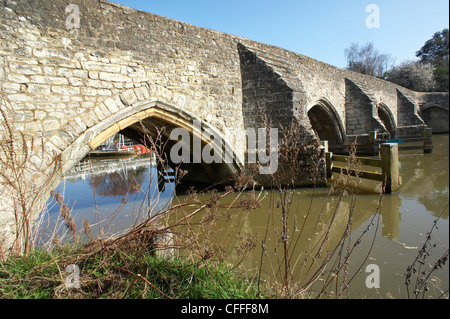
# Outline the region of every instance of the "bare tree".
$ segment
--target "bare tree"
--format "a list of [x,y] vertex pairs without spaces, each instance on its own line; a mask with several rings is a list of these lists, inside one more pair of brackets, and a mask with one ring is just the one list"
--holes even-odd
[[385,74],[393,65],[395,61],[390,54],[382,54],[377,51],[372,43],[368,43],[360,47],[358,43],[351,43],[351,45],[345,50],[345,54],[347,59],[347,69],[360,73],[381,78],[385,77]]

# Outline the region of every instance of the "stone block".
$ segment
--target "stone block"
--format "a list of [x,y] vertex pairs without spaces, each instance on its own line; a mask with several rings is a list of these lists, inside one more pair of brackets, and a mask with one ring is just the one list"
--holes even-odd
[[10,70],[14,73],[25,75],[38,75],[43,74],[43,72],[42,68],[38,65],[22,64],[23,63],[10,62],[9,65]]
[[7,79],[12,82],[19,83],[28,83],[30,81],[27,76],[19,74],[11,73],[10,72],[7,76]]
[[89,87],[81,87],[81,95],[86,96],[84,95],[92,96],[96,96],[97,94],[97,89]]
[[83,84],[83,80],[79,78],[73,77],[72,77],[68,79],[70,85],[75,86],[82,86]]
[[100,106],[98,106],[94,108],[94,114],[99,121],[105,120],[106,116],[101,109]]
[[46,131],[51,131],[56,130],[60,128],[60,124],[58,120],[52,119],[48,119],[50,120],[44,120],[43,123],[43,130]]
[[113,88],[113,85],[111,83],[104,81],[99,80],[87,79],[86,82],[86,86],[95,88],[100,89],[109,89]]
[[34,121],[36,122],[29,122],[25,124],[25,128],[27,131],[34,132],[39,132],[43,130],[43,128],[41,122]]
[[29,111],[15,110],[13,116],[15,122],[23,122],[30,121],[34,120],[34,116],[33,112]]
[[53,135],[49,140],[60,150],[64,150],[67,146],[68,145],[68,141],[64,141],[61,137],[57,135]]
[[30,82],[33,83],[43,84],[50,85],[69,85],[68,79],[63,77],[49,76],[36,75],[32,75],[31,77],[30,75]]
[[113,82],[128,82],[132,80],[127,76],[126,76],[119,74],[104,72],[100,72],[99,75],[99,79],[101,80]]
[[75,117],[73,122],[75,122],[78,126],[80,128],[81,132],[86,130],[87,129],[87,125],[86,124],[81,118],[77,116],[78,117]]
[[88,78],[88,73],[89,75],[88,71],[84,70],[74,69],[76,70],[72,70],[72,73],[74,77],[82,78],[83,79]]
[[110,116],[111,114],[111,113],[104,103],[101,103],[99,106],[99,107],[101,111],[104,115],[106,117]]
[[13,83],[7,82],[5,83],[3,83],[2,90],[3,88],[3,92],[8,93],[18,93],[21,89],[21,85],[17,83]]
[[121,94],[120,96],[121,100],[125,106],[129,106],[136,102],[137,102],[137,97],[133,90],[131,89],[129,89]]
[[59,57],[59,53],[58,50],[54,49],[42,48],[36,48],[34,49],[33,50],[33,54],[35,57],[42,58],[52,58]]
[[46,95],[50,94],[50,87],[49,85],[35,84],[29,84],[27,85],[28,89],[28,93],[33,94]]
[[97,89],[97,92],[98,96],[112,96],[112,91],[109,89]]
[[9,94],[7,97],[8,100],[14,102],[28,102],[33,101],[33,97],[27,94],[22,94],[18,93],[20,94]]
[[110,98],[109,98],[105,100],[104,103],[108,109],[112,114],[117,113],[115,112],[119,111],[119,108],[114,99]]
[[98,71],[114,73],[120,73],[121,69],[121,66],[102,62],[94,61],[87,61],[85,62],[81,62],[83,68],[89,71]]
[[139,88],[135,88],[134,91],[138,100],[141,101],[148,99],[149,99],[150,95],[148,89],[145,87],[141,87]]
[[99,72],[97,71],[89,71],[88,73],[88,77],[91,79],[99,79]]
[[79,87],[67,86],[52,86],[51,89],[52,92],[56,94],[67,96],[75,95],[79,95],[81,91]]
[[91,115],[90,113],[82,113],[81,115],[80,113],[80,118],[85,124],[87,128],[91,127],[98,123],[98,121],[96,117]]

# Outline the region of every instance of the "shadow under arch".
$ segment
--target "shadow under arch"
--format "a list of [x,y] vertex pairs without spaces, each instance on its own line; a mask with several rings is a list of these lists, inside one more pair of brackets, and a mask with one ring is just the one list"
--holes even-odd
[[433,103],[429,103],[420,107],[420,115],[426,124],[433,129],[433,133],[449,133],[449,110],[443,106],[438,104]]
[[381,103],[377,105],[377,114],[382,123],[385,127],[385,128],[392,138],[393,137],[395,136],[396,124],[395,119],[390,109],[386,104],[382,103]]
[[[201,141],[201,149],[208,144],[220,143],[222,160],[218,162],[205,163],[199,154],[195,154],[190,147],[192,156],[197,158],[196,163],[192,160],[188,163],[180,162],[179,167],[187,172],[182,181],[209,185],[218,183],[231,184],[234,178],[244,166],[233,149],[218,130],[198,117],[166,102],[156,99],[144,101],[130,107],[126,107],[122,109],[89,128],[73,141],[69,147],[63,151],[62,159],[63,163],[63,173],[69,170],[91,151],[95,149],[107,139],[116,133],[120,133],[142,143],[148,142],[148,135],[154,137],[159,128],[166,127],[160,131],[165,145],[164,151],[168,160],[168,165],[178,166],[170,161],[170,148],[179,141],[173,141],[169,138],[171,130],[175,128],[182,128],[189,132],[191,147],[194,135]],[[209,135],[204,133],[206,129],[220,137],[218,142]],[[194,121],[201,123],[201,127],[194,127]]]
[[312,127],[318,136],[320,140],[327,140],[331,148],[334,146],[343,144],[343,141],[345,132],[343,128],[344,127],[339,115],[334,107],[331,102],[323,98],[314,103],[307,109],[308,116]]

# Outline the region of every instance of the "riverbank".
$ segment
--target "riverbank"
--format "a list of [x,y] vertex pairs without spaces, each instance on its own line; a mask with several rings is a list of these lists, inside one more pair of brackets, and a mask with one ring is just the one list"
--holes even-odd
[[89,246],[60,248],[50,251],[36,249],[26,257],[12,257],[6,262],[0,262],[0,299],[146,299],[250,299],[267,298],[267,295],[260,294],[256,283],[240,276],[224,263],[208,263],[201,261],[192,261],[159,257],[152,253],[144,251],[131,253],[125,250],[108,248],[94,253],[90,252]]
[[[245,298],[284,298],[357,298],[448,298],[448,213],[448,135],[434,136],[435,147],[432,154],[401,154],[400,161],[401,188],[398,194],[355,193],[353,187],[330,189],[243,190],[239,187],[229,188],[224,192],[214,191],[197,192],[192,189],[186,194],[177,194],[172,198],[159,192],[155,203],[149,205],[151,211],[161,211],[156,207],[165,207],[161,214],[156,214],[133,229],[132,234],[119,237],[122,246],[96,240],[110,235],[105,231],[114,226],[126,228],[131,225],[118,223],[133,218],[133,226],[137,223],[138,217],[147,216],[147,196],[157,185],[151,183],[152,169],[131,170],[121,176],[134,183],[122,183],[123,179],[106,177],[101,179],[137,192],[131,194],[135,201],[125,199],[126,192],[110,187],[101,188],[103,184],[91,177],[92,190],[86,187],[86,181],[68,182],[64,185],[67,194],[76,194],[74,185],[83,190],[76,199],[63,198],[86,207],[80,216],[76,206],[72,211],[73,220],[81,222],[72,233],[64,227],[66,220],[60,217],[61,208],[59,204],[47,215],[59,218],[64,232],[51,234],[49,242],[57,248],[48,253],[51,260],[38,267],[28,260],[15,259],[19,268],[28,267],[28,274],[15,271],[15,265],[0,264],[0,297],[13,298],[64,298],[242,298],[225,293],[231,284],[217,285],[225,275],[215,269],[238,270],[244,277],[230,270],[233,279],[244,279],[245,293],[251,292],[255,284],[245,278],[257,278],[259,282],[270,281],[270,293],[260,292],[268,287],[261,284],[259,293],[247,295],[240,293]],[[173,246],[184,259],[147,261],[151,256],[143,231],[156,224],[168,233],[175,235]],[[193,274],[203,269],[218,295],[202,294],[197,297],[173,294],[188,289],[181,278],[188,273],[191,281],[202,282]],[[77,269],[65,273],[67,264],[78,266],[81,282],[85,278],[90,285],[87,294],[71,295],[64,292],[66,278]],[[72,241],[76,234],[91,239],[92,243],[82,249],[73,247],[59,256],[60,246],[67,240]],[[165,278],[170,275],[164,267],[180,272],[178,284],[165,290]],[[380,274],[379,288],[366,284],[374,266]],[[48,284],[48,278],[52,278],[50,291],[57,294],[42,293],[29,283],[32,277],[35,285]],[[56,266],[56,272],[43,277],[45,266]],[[89,193],[94,197],[93,203],[83,202]],[[105,220],[108,227],[102,228],[96,220]],[[133,292],[136,286],[145,291],[142,295]],[[14,292],[14,287],[24,290],[23,296]],[[57,227],[49,227],[43,222],[44,228],[55,231]],[[160,277],[149,277],[154,269]],[[10,290],[6,291],[2,284],[8,282]],[[157,295],[146,293],[151,287]],[[166,183],[166,191],[171,190],[171,184]],[[106,205],[102,202],[112,193]],[[131,210],[126,210],[125,203],[131,205]],[[414,268],[416,262],[423,266]]]

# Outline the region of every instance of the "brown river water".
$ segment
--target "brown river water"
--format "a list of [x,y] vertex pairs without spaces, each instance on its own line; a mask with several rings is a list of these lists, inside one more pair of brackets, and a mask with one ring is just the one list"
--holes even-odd
[[[428,271],[447,250],[449,245],[449,135],[433,135],[433,149],[432,154],[413,154],[399,153],[401,184],[399,193],[381,196],[375,191],[380,187],[376,183],[362,182],[363,190],[354,196],[350,193],[330,192],[330,188],[298,189],[289,194],[290,204],[283,216],[283,193],[257,190],[243,193],[235,193],[224,198],[216,210],[205,210],[204,214],[214,214],[214,222],[199,228],[198,240],[211,250],[206,254],[211,258],[218,258],[236,266],[240,273],[250,276],[260,275],[262,279],[282,283],[287,277],[290,287],[306,285],[318,272],[319,266],[333,249],[337,250],[327,267],[313,283],[310,291],[318,292],[328,280],[337,275],[333,270],[341,268],[336,280],[326,288],[327,294],[322,297],[335,296],[343,289],[341,296],[351,298],[408,298],[405,282],[407,268],[415,259],[435,221],[440,216],[432,233],[429,246],[434,245],[420,271]],[[66,180],[56,189],[64,194],[79,229],[85,217],[92,225],[106,217],[103,233],[116,233],[129,227],[132,220],[137,221],[141,218],[142,207],[149,204],[154,212],[186,200],[188,196],[179,194],[174,198],[173,184],[167,183],[164,191],[158,191],[157,183],[150,177],[156,174],[149,161],[143,165],[123,164],[121,170],[94,176],[76,176]],[[447,263],[427,277],[428,288],[424,298],[437,298],[447,291],[449,284],[449,268]],[[59,208],[55,203],[50,202],[48,211],[41,223],[46,233],[54,234]],[[236,207],[252,198],[259,197],[260,206],[250,210]],[[378,281],[374,287],[367,283],[368,278],[377,275],[373,267],[378,269]],[[168,218],[167,223],[189,212],[188,208]],[[409,290],[412,297],[412,287],[418,275],[413,273]],[[116,210],[126,196],[130,200],[118,211]],[[348,235],[342,246],[338,246],[344,234]],[[65,228],[59,227],[59,237],[63,236]],[[107,217],[116,211],[112,218]],[[206,217],[198,215],[199,220]]]

